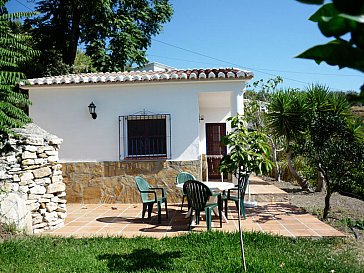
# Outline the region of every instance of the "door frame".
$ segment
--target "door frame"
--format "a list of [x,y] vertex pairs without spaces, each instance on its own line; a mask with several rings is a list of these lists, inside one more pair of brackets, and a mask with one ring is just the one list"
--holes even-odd
[[[221,146],[220,142],[222,137],[226,135],[226,122],[219,122],[217,123],[205,123],[206,150],[206,180],[215,179],[222,179],[221,174],[216,172],[215,170],[219,164],[224,155],[226,155],[227,151],[227,146]],[[217,135],[210,137],[210,130],[213,130],[215,128],[219,128]],[[217,142],[213,138],[217,136],[220,140]],[[210,145],[216,145],[216,143],[220,144],[214,147]],[[211,133],[214,134],[214,132]]]

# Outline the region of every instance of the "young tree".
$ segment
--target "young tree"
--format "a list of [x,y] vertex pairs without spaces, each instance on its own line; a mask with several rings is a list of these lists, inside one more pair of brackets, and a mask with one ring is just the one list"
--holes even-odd
[[270,159],[270,148],[267,137],[264,133],[253,130],[248,130],[248,124],[244,118],[238,115],[228,119],[231,123],[232,132],[226,135],[222,140],[222,144],[227,146],[229,152],[221,161],[219,167],[219,172],[226,173],[231,173],[238,179],[238,209],[240,240],[243,266],[246,272],[246,267],[242,234],[242,230],[240,221],[241,215],[240,200],[245,197],[241,195],[242,189],[246,188],[250,174],[254,172],[257,174],[267,174],[272,170],[273,164]]
[[306,141],[303,151],[304,155],[313,163],[317,170],[323,174],[326,185],[326,190],[325,205],[322,218],[326,219],[330,209],[330,200],[332,193],[339,191],[350,178],[352,171],[364,163],[364,126],[362,121],[353,116],[350,110],[350,105],[343,94],[330,92],[326,87],[318,85],[313,85],[307,89],[306,100],[308,110],[306,117]]
[[273,95],[273,99],[270,105],[269,118],[270,122],[267,124],[278,134],[284,136],[293,151],[300,154],[306,158],[310,165],[314,166],[317,171],[323,175],[326,186],[325,209],[324,207],[323,219],[327,218],[330,207],[330,198],[333,192],[339,191],[350,179],[351,172],[363,164],[364,158],[364,133],[362,121],[358,121],[353,115],[350,110],[350,105],[343,94],[331,92],[328,88],[318,85],[312,85],[304,92],[278,92]]
[[[113,0],[109,1],[89,0],[45,0],[37,2],[37,10],[41,13],[37,18],[26,21],[26,25],[36,38],[38,47],[44,54],[39,58],[46,63],[46,56],[53,56],[53,63],[61,63],[70,68],[74,65],[78,46],[82,44],[86,50],[86,54],[92,58],[93,66],[99,71],[124,71],[125,67],[133,63],[142,64],[146,62],[146,50],[151,44],[152,36],[160,33],[163,24],[169,21],[173,12],[172,7],[168,0]],[[45,71],[37,71],[39,75]]]
[[34,56],[36,52],[26,45],[30,38],[28,35],[20,34],[16,34],[12,31],[11,24],[13,20],[28,16],[34,15],[34,13],[28,13],[22,12],[10,14],[6,13],[5,6],[6,0],[0,0],[0,132],[3,137],[9,134],[12,134],[12,129],[20,127],[31,120],[25,113],[22,108],[30,104],[30,102],[25,95],[16,90],[16,84],[26,79],[25,75],[19,71],[19,65]]
[[281,138],[274,135],[272,133],[266,125],[266,113],[271,95],[275,92],[277,87],[284,80],[279,76],[275,77],[266,81],[260,80],[256,81],[251,85],[247,85],[247,90],[244,94],[244,116],[248,124],[249,128],[258,131],[265,133],[267,135],[270,142],[272,153],[272,157],[274,164],[273,171],[276,179],[280,182],[280,176],[281,172],[280,165],[278,161],[278,152],[283,151],[281,143]]

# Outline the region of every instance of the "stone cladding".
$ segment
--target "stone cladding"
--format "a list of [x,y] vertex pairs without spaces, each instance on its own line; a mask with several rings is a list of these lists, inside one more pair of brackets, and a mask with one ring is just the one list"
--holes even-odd
[[66,185],[67,201],[71,203],[140,203],[140,196],[136,187],[134,177],[141,176],[147,180],[151,186],[165,187],[168,201],[172,203],[181,201],[181,190],[175,187],[175,181],[177,174],[181,171],[186,171],[191,173],[198,179],[200,179],[200,160],[195,161],[132,161],[110,162],[82,162],[62,163],[63,167],[62,171],[64,181]]

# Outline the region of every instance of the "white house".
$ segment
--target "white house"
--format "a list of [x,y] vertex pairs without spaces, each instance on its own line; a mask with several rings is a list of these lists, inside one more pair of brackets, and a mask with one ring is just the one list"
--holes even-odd
[[[111,73],[97,73],[48,77],[29,80],[30,86],[25,87],[29,90],[29,97],[32,102],[29,113],[34,122],[47,131],[60,137],[64,140],[59,152],[60,160],[64,165],[65,181],[74,187],[77,183],[74,177],[85,172],[76,173],[76,164],[93,169],[101,164],[102,182],[107,177],[120,177],[127,174],[130,169],[134,170],[130,175],[135,174],[135,167],[143,165],[141,172],[148,170],[145,176],[157,180],[171,170],[187,170],[193,172],[197,177],[202,178],[202,161],[206,154],[212,158],[217,158],[226,151],[219,144],[220,139],[229,129],[226,124],[226,118],[243,112],[243,92],[246,82],[253,77],[253,73],[234,68],[202,69],[175,69],[157,64],[153,64],[154,70]],[[216,163],[210,162],[210,178],[216,177]],[[163,173],[159,168],[153,172],[151,165],[162,164]],[[96,115],[91,115],[89,111],[91,103],[96,106],[95,111]],[[105,197],[105,186],[100,184],[100,195]],[[73,201],[85,200],[84,192]],[[171,183],[171,177],[168,182],[162,182],[166,184]],[[72,176],[68,171],[70,165],[71,170]]]

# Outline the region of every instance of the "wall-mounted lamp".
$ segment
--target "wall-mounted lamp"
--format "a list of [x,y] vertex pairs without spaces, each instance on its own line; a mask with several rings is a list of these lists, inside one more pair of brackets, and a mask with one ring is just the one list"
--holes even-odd
[[204,119],[204,115],[199,114],[199,121],[203,121]]
[[95,111],[96,107],[96,106],[92,101],[88,107],[89,108],[89,112],[94,120],[95,119],[97,118],[97,115]]

